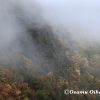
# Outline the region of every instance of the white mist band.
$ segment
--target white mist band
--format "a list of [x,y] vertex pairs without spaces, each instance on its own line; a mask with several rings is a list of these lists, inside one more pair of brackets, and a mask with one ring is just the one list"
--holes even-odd
[[98,90],[91,90],[87,91],[83,90],[82,91],[78,91],[66,89],[65,88],[64,93],[65,95],[69,95],[76,94],[74,95],[85,94],[100,94],[100,91]]

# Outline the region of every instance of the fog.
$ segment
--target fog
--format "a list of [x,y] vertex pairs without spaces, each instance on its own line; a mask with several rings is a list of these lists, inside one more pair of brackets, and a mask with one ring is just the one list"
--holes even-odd
[[43,25],[42,19],[41,21],[39,20],[43,18],[41,16],[41,12],[39,6],[37,6],[37,3],[33,0],[15,0],[17,1],[9,0],[0,0],[0,63],[4,63],[5,64],[9,62],[18,62],[20,57],[19,55],[21,55],[25,52],[23,51],[27,51],[29,56],[31,55],[31,52],[31,51],[35,52],[35,53],[32,54],[34,58],[36,55],[37,57],[36,53],[36,49],[34,45],[34,43],[32,43],[32,40],[27,31],[27,29],[33,27],[34,24],[37,23],[37,25],[41,26],[42,23]]
[[[29,62],[27,63],[31,62],[31,66],[33,69],[31,70],[40,70],[45,72],[48,67],[52,67],[52,68],[57,65],[61,66],[63,64],[63,60],[64,58],[62,53],[64,49],[60,48],[58,49],[59,44],[56,40],[53,35],[53,25],[50,24],[50,22],[48,22],[44,16],[42,6],[41,4],[33,0],[15,0],[17,1],[9,0],[0,0],[0,65],[4,64],[6,65],[15,66],[22,67],[22,65],[24,65],[28,67],[29,65],[26,64],[28,59]],[[44,66],[45,70],[43,68]]]
[[[20,56],[18,55],[22,55],[25,54],[29,56],[27,57],[32,57],[32,60],[34,60],[34,63],[39,63],[37,64],[41,65],[45,63],[46,66],[46,63],[44,59],[40,54],[38,50],[37,44],[34,43],[32,39],[27,30],[30,29],[35,28],[35,25],[37,25],[37,27],[41,27],[45,25],[46,24],[50,25],[52,28],[52,30],[58,30],[54,33],[61,36],[66,40],[68,37],[68,32],[72,37],[73,39],[79,41],[79,42],[87,40],[94,42],[94,41],[98,42],[99,41],[100,43],[100,34],[99,36],[100,28],[99,29],[100,21],[100,14],[99,12],[100,4],[99,0],[91,0],[93,1],[87,0],[82,1],[78,0],[54,0],[28,0],[15,0],[17,1],[9,0],[0,0],[0,62],[8,62],[13,60],[16,62],[18,61]],[[43,51],[48,51],[48,48],[47,50],[43,49]],[[42,36],[43,36],[39,33],[38,34]]]
[[50,23],[54,25],[58,25],[59,27],[59,25],[64,27],[66,31],[70,32],[70,34],[76,38],[74,39],[79,39],[79,40],[83,39],[83,40],[87,39],[93,42],[96,41],[96,42],[99,41],[100,43],[100,27],[99,29],[100,23],[100,1],[98,0],[39,0],[37,1],[41,4],[44,16]]

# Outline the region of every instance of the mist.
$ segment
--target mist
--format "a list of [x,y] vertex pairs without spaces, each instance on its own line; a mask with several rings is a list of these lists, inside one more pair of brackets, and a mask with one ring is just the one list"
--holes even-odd
[[[21,73],[24,67],[27,66],[27,67],[31,66],[32,70],[39,72],[39,71],[44,72],[46,72],[46,70],[53,69],[55,68],[53,67],[58,65],[60,66],[64,64],[64,56],[63,58],[64,53],[61,53],[65,50],[61,47],[60,49],[59,46],[59,42],[58,38],[54,35],[56,32],[53,27],[46,19],[43,14],[43,12],[44,12],[40,3],[33,0],[19,0],[15,1],[11,0],[0,0],[0,64],[3,65],[18,67]],[[27,64],[28,63],[27,61],[31,62],[31,65]]]
[[[36,48],[34,42],[32,42],[32,39],[27,30],[28,30],[29,27],[30,29],[36,26],[41,27],[44,23],[41,12],[39,6],[37,6],[37,3],[33,0],[19,0],[15,1],[11,0],[0,0],[0,63],[3,64],[7,64],[12,62],[17,63],[20,61],[20,55],[26,54],[26,55],[30,57],[32,55],[33,59],[32,57],[33,60],[36,55],[37,57],[35,60],[38,59],[38,56]],[[31,53],[34,52],[36,53]],[[39,57],[41,58],[40,55]]]
[[[67,43],[68,48],[73,49],[74,49],[74,46],[70,47],[70,42],[67,42],[71,40],[72,40],[74,44],[74,41],[82,42],[86,42],[88,41],[96,44],[97,42],[100,43],[100,37],[99,33],[100,31],[99,26],[100,22],[99,17],[100,17],[99,10],[99,4],[100,4],[98,0],[97,1],[91,0],[93,1],[87,0],[89,1],[83,1],[75,0],[77,1],[70,0],[72,1],[66,0],[59,1],[47,0],[49,1],[41,0],[19,0],[15,1],[11,0],[0,0],[0,52],[0,63],[7,64],[11,62],[18,63],[19,63],[22,56],[23,55],[30,58],[34,64],[35,67],[41,69],[41,66],[54,66],[56,62],[58,62],[57,64],[61,67],[64,62],[65,57],[64,54],[64,49],[67,47],[63,46]],[[53,45],[50,47],[46,46],[42,43],[46,38],[47,43]],[[53,55],[53,59],[48,59],[44,56],[48,56],[48,54],[49,54]],[[59,48],[58,44],[61,42],[62,48]],[[38,37],[36,41],[36,35],[34,34],[38,34]],[[55,38],[53,35],[54,34],[56,35],[56,39]],[[69,39],[69,34],[70,36],[70,40]],[[57,42],[56,40],[57,38],[58,40]],[[59,39],[58,38],[57,36],[59,36]],[[63,55],[62,57],[60,56]]]
[[[37,1],[41,4],[44,16],[47,20],[47,21],[53,25],[59,27],[57,28],[62,27],[64,28],[66,32],[65,34],[67,37],[67,32],[69,32],[72,36],[76,40],[82,41],[87,40],[91,42],[99,42],[100,44],[100,27],[99,29],[100,23],[100,12],[99,14],[100,10],[99,11],[100,7],[100,1],[98,0],[80,0],[82,1],[78,0],[60,0],[62,1],[54,0],[39,0]],[[62,34],[61,32],[60,34]]]

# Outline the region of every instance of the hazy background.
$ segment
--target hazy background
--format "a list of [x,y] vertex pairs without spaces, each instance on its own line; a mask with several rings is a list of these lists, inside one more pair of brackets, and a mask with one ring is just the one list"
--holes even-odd
[[[25,52],[29,53],[31,54],[27,54],[30,55],[32,54],[30,52],[32,51],[35,52],[34,42],[33,44],[32,40],[30,35],[29,37],[29,33],[27,32],[28,28],[34,28],[33,24],[37,23],[37,25],[41,25],[42,23],[42,19],[40,23],[41,16],[41,12],[39,6],[40,8],[39,4],[37,7],[37,3],[33,0],[14,0],[16,1],[10,0],[0,0],[0,63],[13,62],[13,60],[17,62],[19,58],[19,55],[24,53]],[[34,55],[37,53],[33,53],[32,55]],[[18,58],[17,60],[15,59]]]
[[[100,27],[99,29],[100,23],[100,4],[99,0],[53,0],[15,0],[17,1],[9,0],[0,0],[0,60],[4,59],[12,58],[13,54],[15,57],[19,54],[24,52],[23,51],[29,52],[30,54],[37,51],[35,44],[32,41],[32,36],[29,36],[29,32],[26,30],[30,29],[35,28],[35,22],[38,26],[38,27],[42,26],[45,23],[54,26],[52,29],[54,30],[56,26],[57,30],[58,29],[57,33],[56,31],[53,33],[59,34],[65,38],[67,40],[68,35],[67,33],[69,32],[75,40],[82,41],[89,40],[93,42],[95,41],[100,43]],[[37,56],[40,54],[34,55],[35,53],[32,55],[36,58],[35,56]],[[46,22],[45,20],[46,18]]]
[[40,3],[44,16],[49,22],[54,24],[55,25],[60,25],[64,27],[67,31],[71,32],[74,37],[75,35],[75,38],[83,38],[84,36],[85,40],[87,37],[89,40],[96,41],[100,41],[100,1],[98,0],[36,0]]

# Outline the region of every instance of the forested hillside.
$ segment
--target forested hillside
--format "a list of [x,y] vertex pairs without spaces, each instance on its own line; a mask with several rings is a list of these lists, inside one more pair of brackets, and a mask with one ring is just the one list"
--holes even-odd
[[[43,63],[40,68],[35,67],[34,60],[31,56],[28,56],[27,52],[24,51],[20,56],[20,62],[18,65],[14,64],[13,65],[9,64],[8,65],[4,64],[1,64],[0,69],[0,96],[1,100],[99,100],[99,95],[67,95],[67,97],[64,93],[64,89],[83,90],[89,90],[93,89],[95,90],[100,88],[100,60],[100,54],[99,45],[95,46],[93,45],[83,46],[79,43],[75,41],[72,41],[71,36],[70,39],[68,34],[68,40],[65,41],[69,44],[68,46],[63,43],[63,38],[61,42],[58,36],[54,35],[54,34],[51,28],[48,26],[39,29],[37,28],[29,29],[29,32],[33,40],[33,42],[36,46],[38,54],[41,56]],[[24,44],[25,48],[29,46],[25,44]],[[73,48],[70,46],[74,45]]]
[[[84,33],[87,34],[88,30],[86,33],[80,27],[78,29],[76,28],[78,19],[79,19],[79,26],[81,25],[81,17],[77,18],[77,14],[69,16],[70,12],[69,10],[68,13],[68,21],[63,20],[64,24],[65,23],[69,22],[63,27],[62,23],[58,23],[61,25],[57,25],[57,18],[59,21],[60,16],[55,15],[51,21],[47,21],[45,15],[42,14],[42,8],[38,3],[33,0],[0,0],[0,100],[100,100],[100,95],[87,94],[85,95],[81,94],[77,95],[72,94],[66,95],[64,92],[65,89],[74,90],[78,91],[82,90],[86,91],[91,90],[100,90],[100,43],[99,38],[97,41],[87,35],[88,39],[82,37]],[[64,16],[60,7],[54,7],[55,8],[50,7],[49,10],[52,11],[56,8],[57,13],[61,13]],[[93,25],[90,31],[95,33],[96,25],[92,31]],[[69,24],[71,20],[71,23],[74,19],[74,16],[77,20],[73,23]],[[56,5],[60,5],[57,0]],[[81,38],[77,36],[82,34]],[[61,17],[62,20],[65,17]],[[94,22],[89,23],[95,24]],[[45,0],[44,4],[47,1]],[[100,35],[98,34],[97,38]],[[50,12],[47,13],[50,14]],[[73,13],[73,8],[72,11]],[[92,18],[87,18],[90,19]]]

